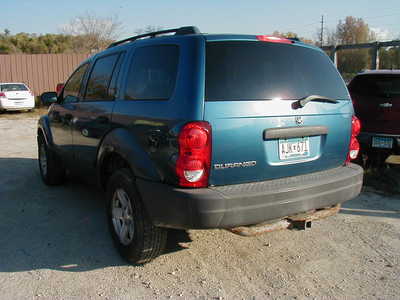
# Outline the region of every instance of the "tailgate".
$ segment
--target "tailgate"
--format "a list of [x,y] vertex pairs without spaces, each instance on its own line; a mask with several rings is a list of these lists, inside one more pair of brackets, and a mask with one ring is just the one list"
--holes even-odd
[[[343,165],[348,152],[351,128],[352,105],[342,79],[326,55],[319,51],[302,46],[273,44],[258,42],[212,42],[206,46],[206,66],[205,109],[204,119],[210,123],[213,131],[212,154],[212,166],[210,180],[210,185],[220,185],[250,182],[294,176],[323,170]],[[293,103],[309,95],[322,95],[337,100],[338,103],[310,102],[302,108],[294,108]]]
[[[273,101],[261,101],[243,103],[235,101],[223,103],[219,102],[207,102],[205,112],[206,120],[212,124],[213,134],[212,157],[212,167],[210,179],[210,184],[217,185],[241,183],[293,176],[336,167],[344,163],[348,150],[352,111],[351,102],[342,100],[339,104],[309,103],[301,115],[291,108],[292,101]],[[282,155],[283,146],[290,141],[299,142],[298,146],[294,143],[294,147],[307,146],[308,153],[291,154]],[[308,138],[308,146],[302,141],[303,137]],[[300,116],[302,124],[297,124]],[[280,131],[276,129],[285,129]]]

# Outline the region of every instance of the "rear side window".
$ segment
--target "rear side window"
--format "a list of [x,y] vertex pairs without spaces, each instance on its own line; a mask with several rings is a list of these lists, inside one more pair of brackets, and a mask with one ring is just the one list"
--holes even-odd
[[28,91],[28,88],[23,84],[4,84],[0,85],[0,91],[2,92],[19,91]]
[[133,56],[133,60],[130,65],[126,87],[125,95],[125,99],[130,100],[165,100],[170,98],[174,90],[176,80],[179,57],[179,48],[174,45],[161,45],[159,46],[150,46],[137,49]]
[[119,56],[119,53],[107,56],[97,59],[88,79],[87,88],[85,96],[85,101],[96,101],[113,100],[113,95],[110,95],[109,90],[109,86],[112,76],[115,67]]
[[352,93],[356,93],[360,95],[384,97],[400,96],[400,76],[396,76],[383,74],[381,75],[362,75],[355,77],[349,85],[349,89]]
[[284,99],[298,99],[312,95],[319,95],[337,99],[349,99],[346,87],[335,67],[324,53],[305,47],[283,44],[259,42],[208,42],[206,48],[206,76],[205,97],[207,101],[234,100],[265,100],[277,98]]
[[83,77],[85,74],[89,64],[85,64],[80,66],[71,76],[65,86],[63,92],[63,103],[66,103],[77,102]]

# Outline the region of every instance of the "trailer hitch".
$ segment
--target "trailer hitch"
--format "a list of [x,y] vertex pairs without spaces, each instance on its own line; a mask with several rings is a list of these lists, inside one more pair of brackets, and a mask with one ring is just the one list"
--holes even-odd
[[255,225],[249,226],[243,226],[227,229],[231,232],[242,236],[253,236],[284,229],[291,229],[304,230],[311,227],[312,221],[322,219],[336,214],[339,212],[341,205],[339,204],[334,206],[326,208],[314,210],[311,210],[307,212],[298,214],[292,216],[288,216],[278,221],[271,223],[263,223]]

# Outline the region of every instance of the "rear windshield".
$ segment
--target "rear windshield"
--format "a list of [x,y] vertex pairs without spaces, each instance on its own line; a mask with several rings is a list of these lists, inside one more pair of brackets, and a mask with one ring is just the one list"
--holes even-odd
[[0,84],[0,89],[2,92],[19,91],[26,91],[28,90],[26,86],[22,84],[2,84],[1,86]]
[[387,97],[400,96],[400,76],[392,75],[360,75],[354,79],[349,86],[350,91],[362,95],[367,95]]
[[239,42],[208,42],[206,48],[206,75],[205,98],[209,101],[232,100],[264,100],[277,98],[284,99],[298,99],[312,95],[319,95],[337,99],[349,99],[346,87],[335,67],[325,53],[304,47],[291,45],[261,42]]

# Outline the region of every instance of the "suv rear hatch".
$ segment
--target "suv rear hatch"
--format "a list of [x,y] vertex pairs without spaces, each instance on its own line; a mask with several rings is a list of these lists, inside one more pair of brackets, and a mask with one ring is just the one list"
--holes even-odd
[[[317,49],[300,43],[273,43],[254,40],[233,41],[215,40],[209,37],[206,46],[205,103],[205,112],[204,119],[211,124],[213,133],[211,174],[208,182],[212,185],[223,185],[259,181],[292,176],[319,171],[343,165],[348,152],[351,128],[352,105],[345,84],[334,66],[326,55]],[[298,107],[298,100],[311,95],[327,96],[334,101],[319,99],[308,103],[303,107]]]
[[354,105],[355,112],[363,124],[362,131],[366,132],[390,134],[400,134],[400,124],[398,120],[400,119],[400,74],[366,74],[355,77],[349,85],[349,90],[351,94]]

